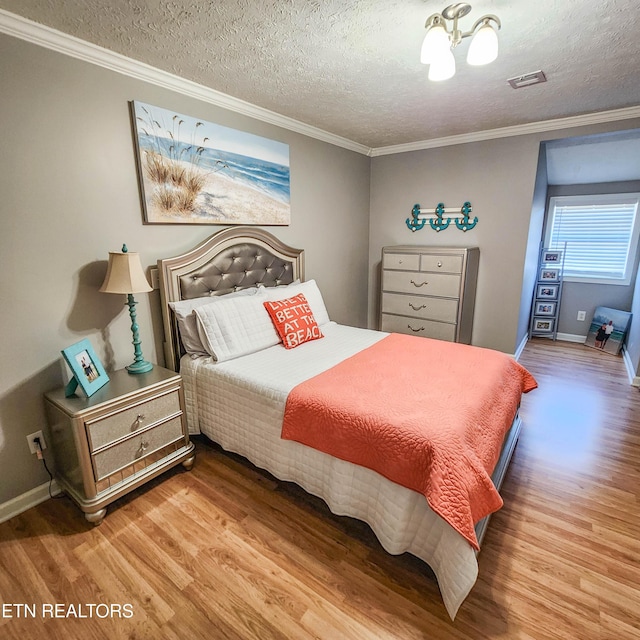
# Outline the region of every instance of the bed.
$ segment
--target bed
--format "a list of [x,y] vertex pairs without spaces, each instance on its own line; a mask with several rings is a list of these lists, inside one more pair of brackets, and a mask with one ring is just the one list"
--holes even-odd
[[[445,606],[452,620],[478,577],[477,555],[491,512],[500,507],[498,492],[522,427],[517,411],[521,394],[535,387],[535,380],[509,356],[469,346],[351,327],[331,322],[316,282],[304,278],[304,251],[287,246],[265,230],[249,227],[234,227],[220,231],[187,253],[158,261],[164,332],[165,366],[181,372],[184,381],[189,432],[204,435],[226,450],[243,456],[281,480],[293,482],[325,501],[333,513],[366,521],[389,554],[410,553],[426,562],[435,574]],[[375,367],[387,351],[392,356],[402,340],[410,340],[409,351],[446,369],[455,369],[448,348],[456,349],[462,359],[473,355],[474,365],[462,360],[457,374],[461,390],[474,384],[468,374],[482,361],[494,361],[508,372],[491,384],[501,393],[497,400],[479,390],[482,410],[492,412],[499,403],[503,423],[495,451],[487,453],[486,472],[489,489],[480,487],[490,498],[481,518],[468,522],[482,494],[465,493],[469,511],[461,525],[447,510],[451,471],[461,465],[443,454],[435,482],[432,477],[413,480],[415,464],[406,482],[400,465],[390,473],[368,461],[377,446],[368,446],[372,397],[358,367]],[[318,394],[319,388],[306,389],[318,383],[330,399],[335,391],[326,385],[338,374],[345,376],[337,383],[350,390],[345,407],[366,398],[366,420],[346,415],[336,419],[336,406],[319,409],[316,395],[306,402],[302,391]],[[282,304],[290,309],[306,308],[314,328],[300,346],[285,348],[286,342],[304,336],[296,320],[283,321],[291,333],[279,335],[275,319]],[[393,411],[409,422],[436,410],[438,398],[434,396],[427,407],[416,407],[416,395],[394,392],[381,402],[398,402]],[[475,467],[481,454],[463,452],[473,436],[450,437],[452,454],[472,458]],[[313,442],[314,434],[328,432],[343,419],[346,431],[340,432],[331,446]],[[404,367],[400,367],[399,390],[420,385]],[[395,439],[373,457],[387,460],[393,457]],[[381,364],[381,371],[369,374],[387,379],[390,366]],[[450,419],[438,408],[438,430]],[[513,392],[506,393],[506,380],[517,377]],[[361,422],[366,446],[356,440]],[[258,309],[271,311],[268,326]],[[482,421],[498,420],[491,413]],[[484,374],[486,384],[493,374]],[[482,433],[476,439],[484,444]]]

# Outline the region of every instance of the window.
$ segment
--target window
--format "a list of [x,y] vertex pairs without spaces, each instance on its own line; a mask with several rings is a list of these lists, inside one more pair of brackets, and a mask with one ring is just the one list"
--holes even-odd
[[545,246],[552,249],[563,249],[566,241],[566,250],[564,258],[564,279],[570,281],[629,285],[635,261],[640,227],[638,223],[638,205],[640,194],[621,194],[551,197],[545,239]]

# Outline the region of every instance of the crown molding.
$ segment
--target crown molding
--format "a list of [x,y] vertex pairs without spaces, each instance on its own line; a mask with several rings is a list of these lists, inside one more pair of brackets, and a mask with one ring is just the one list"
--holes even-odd
[[434,148],[529,134],[622,120],[640,118],[640,105],[627,108],[598,112],[507,127],[469,133],[378,148],[373,148],[370,153],[372,157],[424,150]]
[[133,78],[147,82],[249,117],[340,147],[365,155],[370,155],[371,149],[366,146],[328,132],[201,85],[106,49],[4,10],[0,8],[0,32]]

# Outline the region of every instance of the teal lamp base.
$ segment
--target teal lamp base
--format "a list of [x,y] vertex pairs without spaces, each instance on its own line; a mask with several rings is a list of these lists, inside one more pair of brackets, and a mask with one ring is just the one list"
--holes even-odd
[[153,364],[144,360],[139,362],[135,362],[125,367],[129,374],[138,374],[145,373],[153,369]]
[[133,337],[134,353],[134,362],[127,366],[126,367],[129,374],[140,374],[148,372],[153,369],[153,364],[145,360],[142,353],[136,317],[135,305],[137,304],[132,294],[127,294],[127,302],[129,309],[132,324],[131,327]]

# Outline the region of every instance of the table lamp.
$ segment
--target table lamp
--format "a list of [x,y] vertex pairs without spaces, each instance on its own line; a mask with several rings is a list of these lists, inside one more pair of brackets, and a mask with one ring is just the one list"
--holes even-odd
[[109,262],[105,279],[99,292],[123,294],[127,294],[127,302],[131,319],[131,330],[133,335],[134,355],[134,362],[125,368],[132,374],[138,374],[147,372],[153,369],[153,364],[145,360],[142,353],[135,308],[137,303],[133,297],[133,293],[151,292],[152,288],[149,284],[144,274],[138,253],[128,251],[124,243],[121,252],[109,252]]

